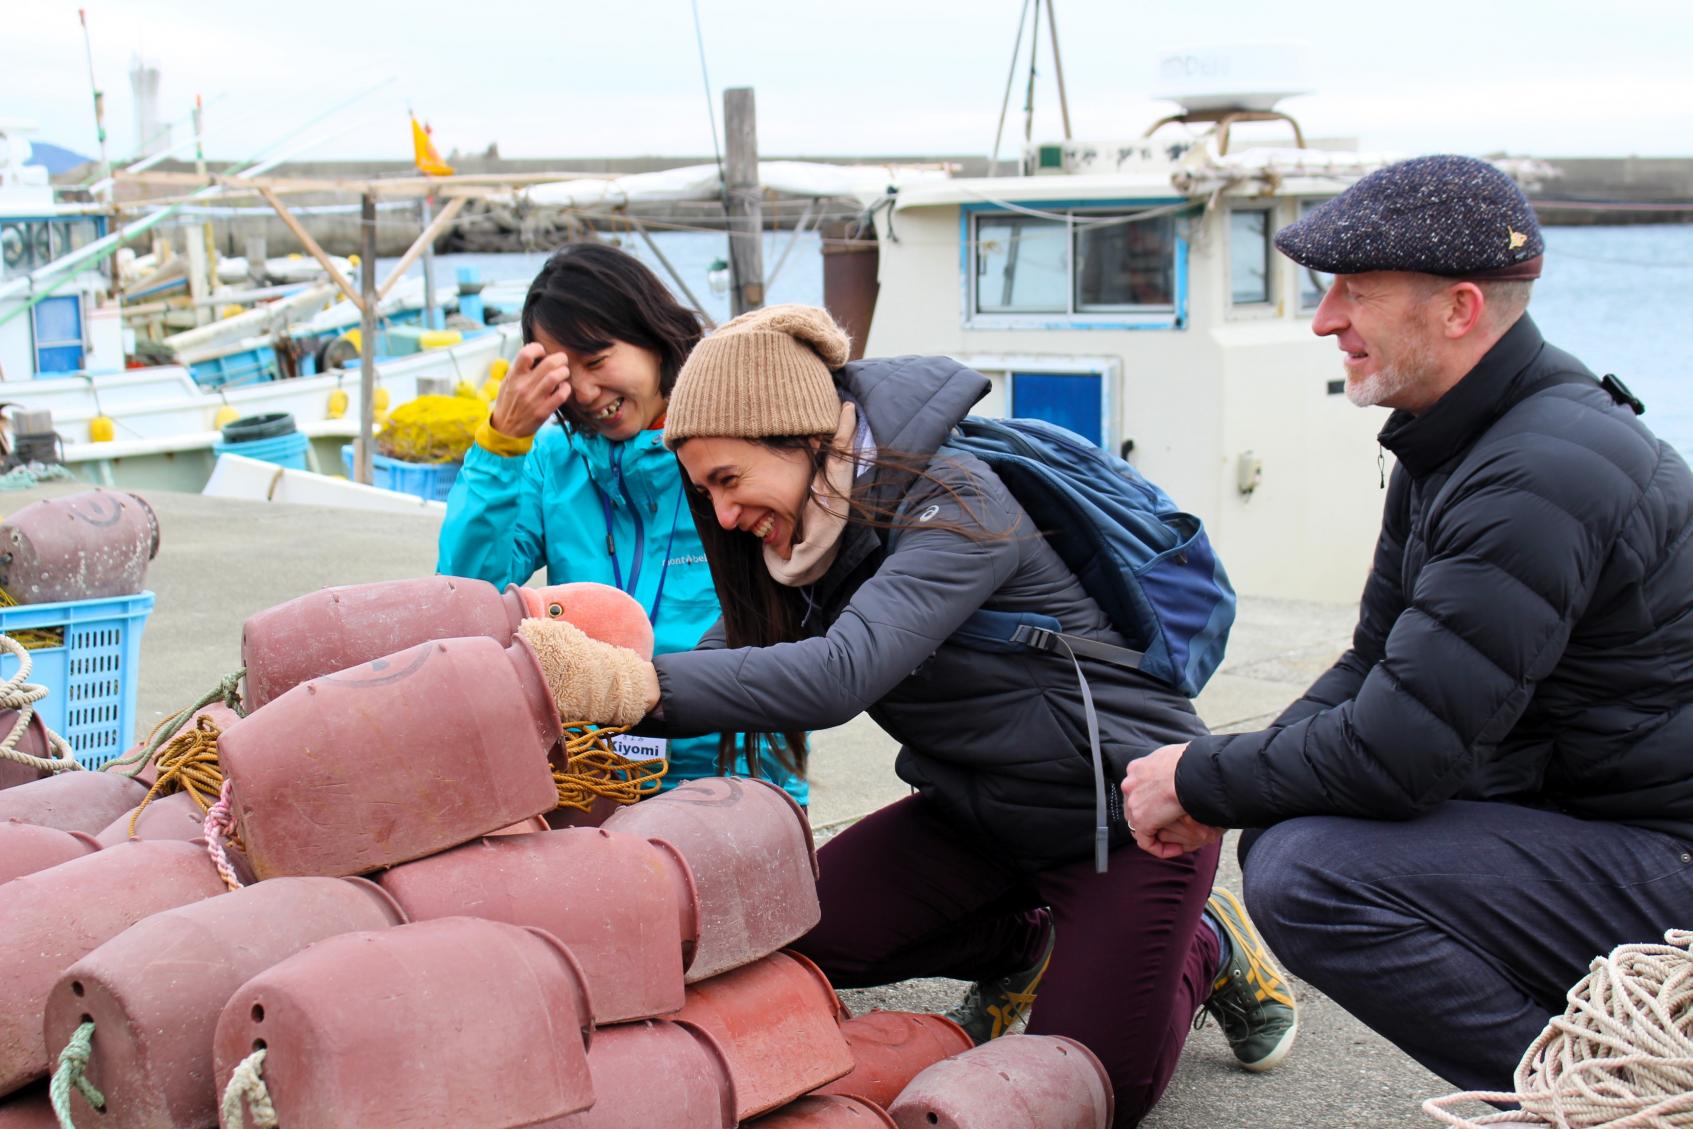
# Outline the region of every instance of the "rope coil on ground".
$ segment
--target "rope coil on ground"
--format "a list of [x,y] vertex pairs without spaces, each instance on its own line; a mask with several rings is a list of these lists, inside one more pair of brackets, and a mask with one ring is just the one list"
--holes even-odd
[[243,1101],[256,1129],[279,1129],[275,1108],[261,1073],[267,1049],[261,1047],[235,1066],[221,1099],[222,1124],[228,1129],[245,1129]]
[[228,857],[224,844],[226,839],[234,839],[234,820],[231,804],[232,781],[225,779],[222,784],[217,801],[207,810],[203,824],[208,853],[228,889],[233,891],[244,887]]
[[95,1025],[92,1020],[87,1020],[78,1027],[61,1053],[49,1086],[50,1104],[61,1129],[76,1129],[72,1119],[71,1094],[73,1088],[83,1096],[95,1110],[104,1112],[105,1100],[100,1091],[84,1076],[91,1054],[91,1046]]
[[[1423,1102],[1424,1112],[1443,1123],[1463,1129],[1512,1124],[1578,1129],[1686,1129],[1693,1126],[1693,932],[1670,930],[1662,943],[1623,945],[1592,962],[1589,973],[1569,991],[1566,1013],[1554,1018],[1526,1052],[1513,1075],[1514,1092],[1464,1092]],[[1514,1103],[1521,1107],[1466,1119],[1444,1107],[1468,1102]]]
[[570,722],[562,726],[561,738],[565,768],[553,772],[560,806],[588,812],[597,798],[607,798],[620,805],[628,805],[657,792],[669,768],[667,760],[634,761],[620,755],[610,746],[609,739],[625,732],[628,727],[599,727],[587,722]]
[[0,634],[0,646],[14,655],[20,661],[15,675],[0,684],[0,709],[11,709],[18,712],[13,727],[0,744],[0,757],[46,772],[57,773],[82,769],[66,740],[49,729],[45,729],[50,747],[56,755],[48,759],[17,751],[16,745],[22,740],[34,713],[34,704],[51,693],[47,687],[26,682],[33,665],[33,659],[28,649],[9,635]]

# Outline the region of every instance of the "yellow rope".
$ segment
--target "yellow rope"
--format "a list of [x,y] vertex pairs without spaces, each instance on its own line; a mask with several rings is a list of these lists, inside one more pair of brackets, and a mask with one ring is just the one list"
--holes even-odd
[[193,728],[183,730],[162,747],[154,760],[159,770],[157,779],[132,816],[128,832],[133,838],[140,815],[154,799],[185,790],[204,814],[216,802],[224,779],[219,762],[217,742],[221,730],[209,719],[199,715]]
[[597,798],[605,798],[622,805],[628,805],[657,792],[668,769],[668,760],[634,761],[617,754],[610,745],[609,738],[622,734],[628,727],[599,727],[587,722],[569,722],[562,729],[565,769],[553,771],[560,806],[588,812]]
[[[61,628],[41,628],[10,631],[6,633],[28,650],[49,649],[65,646],[65,631]],[[15,607],[19,604],[4,588],[0,588],[0,607]]]

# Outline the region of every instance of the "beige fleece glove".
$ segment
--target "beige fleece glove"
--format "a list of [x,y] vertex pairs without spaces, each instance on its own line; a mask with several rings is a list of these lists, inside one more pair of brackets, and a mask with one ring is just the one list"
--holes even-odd
[[562,721],[624,726],[639,723],[646,714],[645,661],[632,650],[595,640],[566,620],[524,619],[518,632],[531,647],[539,660]]

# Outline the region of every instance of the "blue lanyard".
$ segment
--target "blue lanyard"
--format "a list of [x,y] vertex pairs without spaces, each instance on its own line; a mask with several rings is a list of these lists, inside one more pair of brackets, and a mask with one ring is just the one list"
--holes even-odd
[[[614,509],[610,496],[590,477],[590,482],[602,505],[602,512],[605,524],[608,554],[612,562],[615,586],[638,600],[635,589],[639,574],[639,561],[632,569],[629,586],[624,585],[614,537]],[[653,627],[657,627],[675,536],[679,521],[683,486],[679,491],[673,507],[672,524],[661,563],[660,578],[648,617]],[[615,453],[619,480],[621,485],[621,446]],[[632,509],[636,506],[624,485],[623,492]],[[641,540],[638,513],[636,514],[638,545]]]

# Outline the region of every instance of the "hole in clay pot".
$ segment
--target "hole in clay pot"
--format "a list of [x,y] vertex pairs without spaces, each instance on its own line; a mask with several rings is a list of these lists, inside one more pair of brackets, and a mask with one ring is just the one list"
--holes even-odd
[[254,1004],[251,1010],[251,1017],[254,1023],[263,1022],[265,1014],[263,1004]]
[[73,981],[71,985],[71,990],[74,996],[79,998],[85,996],[85,989],[82,981]]
[[264,1039],[258,1039],[253,1041],[252,1046],[253,1051],[267,1050],[267,1045]]
[[926,1113],[926,1120],[931,1124],[939,1124],[939,1118],[937,1114],[933,1112]]

